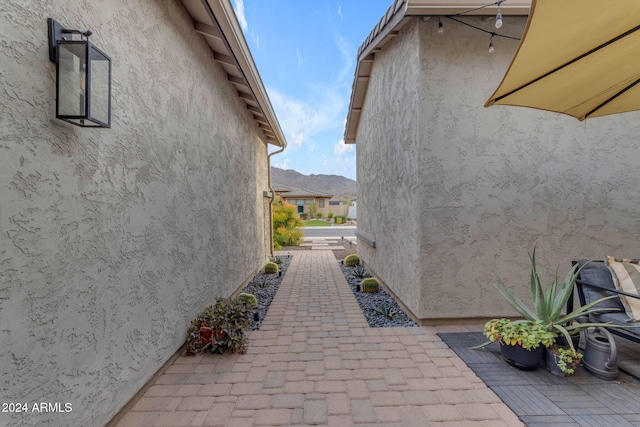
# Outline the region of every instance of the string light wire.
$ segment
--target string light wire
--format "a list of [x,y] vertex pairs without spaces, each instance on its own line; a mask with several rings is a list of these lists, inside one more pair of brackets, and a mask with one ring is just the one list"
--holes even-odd
[[[501,34],[487,30],[463,21],[456,18],[491,6],[498,6],[498,12],[496,16],[496,20],[495,27],[498,29],[502,27],[502,16],[500,6],[505,0],[498,0],[496,2],[471,9],[452,15],[444,16],[446,18],[459,23],[488,34],[491,36],[489,48],[489,53],[493,53],[495,51],[495,47],[493,43],[493,37],[495,36],[520,41],[520,38]],[[443,33],[444,31],[441,21],[439,17],[438,33]]]

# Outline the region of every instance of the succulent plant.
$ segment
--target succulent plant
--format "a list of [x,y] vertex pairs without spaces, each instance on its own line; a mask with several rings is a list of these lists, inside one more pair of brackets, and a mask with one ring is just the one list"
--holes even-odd
[[250,304],[251,304],[252,307],[256,307],[258,305],[258,301],[255,295],[249,293],[245,293],[243,292],[239,294],[238,294],[236,298],[241,301],[245,301]]
[[382,304],[373,307],[372,309],[377,313],[389,319],[394,319],[397,313],[396,312],[392,307],[391,305],[386,303],[382,303]]
[[364,277],[364,276],[366,272],[365,268],[362,265],[358,264],[360,265],[356,265],[353,271],[353,275],[360,278]]
[[[251,314],[254,310],[249,302],[236,298],[219,298],[215,298],[215,304],[206,308],[191,322],[187,332],[187,354],[192,355],[207,351],[221,354],[226,348],[230,348],[233,352],[242,354],[246,352],[247,338],[245,331],[251,324]],[[203,329],[207,329],[207,339],[202,339],[205,335]]]
[[352,267],[360,264],[360,259],[358,255],[354,254],[351,254],[344,258],[344,265],[350,267]]
[[264,273],[267,274],[274,274],[278,273],[279,269],[277,264],[274,262],[267,262],[264,267]]
[[594,307],[605,300],[617,297],[615,295],[602,298],[578,308],[568,313],[564,313],[567,301],[572,297],[575,282],[582,270],[587,264],[579,268],[577,264],[571,268],[564,280],[560,283],[557,268],[554,279],[549,285],[547,289],[543,288],[541,275],[536,264],[536,251],[534,246],[533,253],[529,255],[531,263],[530,284],[531,298],[534,309],[530,309],[527,305],[516,296],[514,291],[507,287],[498,277],[498,283],[494,285],[502,297],[526,320],[543,326],[547,331],[552,332],[558,336],[564,336],[573,352],[576,351],[571,340],[571,334],[576,334],[590,327],[597,327],[604,326],[609,327],[624,328],[625,326],[591,322],[579,323],[573,322],[577,319],[590,314],[609,310],[611,309]]
[[273,263],[274,262],[279,265],[283,262],[282,261],[281,257],[276,257],[273,259]]
[[367,293],[377,293],[379,289],[379,285],[378,281],[374,278],[367,278],[362,280],[361,284],[361,291]]

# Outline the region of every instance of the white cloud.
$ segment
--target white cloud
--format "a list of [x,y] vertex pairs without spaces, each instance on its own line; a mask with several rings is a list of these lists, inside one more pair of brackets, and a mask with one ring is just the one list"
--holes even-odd
[[341,5],[339,5],[338,8],[338,15],[342,20],[343,16],[342,9],[341,10]]
[[296,49],[296,53],[297,61],[298,68],[301,68],[304,62],[302,56],[302,55],[299,49]]
[[260,38],[253,28],[249,29],[248,23],[245,15],[244,0],[233,0],[234,4],[234,10],[239,23],[246,37],[250,37],[258,49],[262,48]]
[[345,144],[343,139],[340,139],[334,146],[334,153],[339,157],[354,152],[354,145],[350,144],[350,145]]
[[322,156],[322,165],[326,167],[327,166],[329,165],[329,161],[328,157],[324,154]]
[[306,138],[305,137],[304,133],[300,132],[301,133],[292,132],[291,135],[291,139],[292,137],[291,143],[299,147],[303,145]]
[[353,55],[352,51],[351,46],[348,41],[344,39],[341,35],[336,33],[335,38],[335,43],[339,50],[342,56],[343,60],[343,65],[339,73],[337,80],[337,84],[345,84],[346,81],[351,81],[353,69]]
[[290,163],[290,159],[288,157],[281,162],[275,162],[274,161],[273,166],[278,168],[281,169],[288,169],[288,167]]
[[292,144],[300,147],[304,145],[313,148],[308,140],[311,136],[326,130],[334,128],[336,122],[340,123],[343,118],[343,110],[345,106],[345,100],[343,95],[333,88],[322,87],[317,90],[317,99],[307,100],[298,99],[285,94],[274,88],[267,88],[268,94],[282,128],[285,133],[293,138]]
[[248,26],[245,15],[244,6],[243,0],[234,0],[234,5],[235,5],[234,9],[240,25],[242,29],[242,30],[246,32],[248,28]]

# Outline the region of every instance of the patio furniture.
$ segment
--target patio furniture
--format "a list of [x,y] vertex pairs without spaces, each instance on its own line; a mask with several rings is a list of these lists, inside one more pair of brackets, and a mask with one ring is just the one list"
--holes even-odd
[[[607,328],[608,332],[640,344],[640,321],[633,322],[627,313],[620,299],[620,295],[636,299],[640,299],[639,295],[617,290],[614,283],[611,272],[603,261],[592,261],[586,265],[575,282],[580,304],[583,306],[600,298],[614,295],[618,297],[604,301],[595,307],[611,309],[606,311],[590,314],[589,321],[607,323],[624,326],[626,328]],[[572,263],[581,267],[589,261],[582,259]],[[567,311],[573,310],[573,297],[567,303]]]

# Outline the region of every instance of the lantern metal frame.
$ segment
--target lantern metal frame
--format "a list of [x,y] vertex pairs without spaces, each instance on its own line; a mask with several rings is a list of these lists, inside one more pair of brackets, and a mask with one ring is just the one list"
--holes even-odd
[[[63,27],[60,23],[49,17],[48,19],[49,59],[56,64],[56,118],[81,127],[94,127],[111,128],[111,58],[89,41],[92,31],[71,30]],[[85,63],[84,69],[80,70],[82,74],[81,78],[84,83],[81,88],[82,92],[78,99],[80,106],[78,114],[61,114],[60,104],[61,100],[61,62],[60,57],[62,48],[69,48],[78,51],[82,50],[84,55]],[[94,100],[92,90],[92,61],[105,61],[108,65],[106,79],[106,94],[106,101],[102,99],[106,111],[100,119],[91,113]],[[79,35],[81,39],[74,39],[74,35]]]

